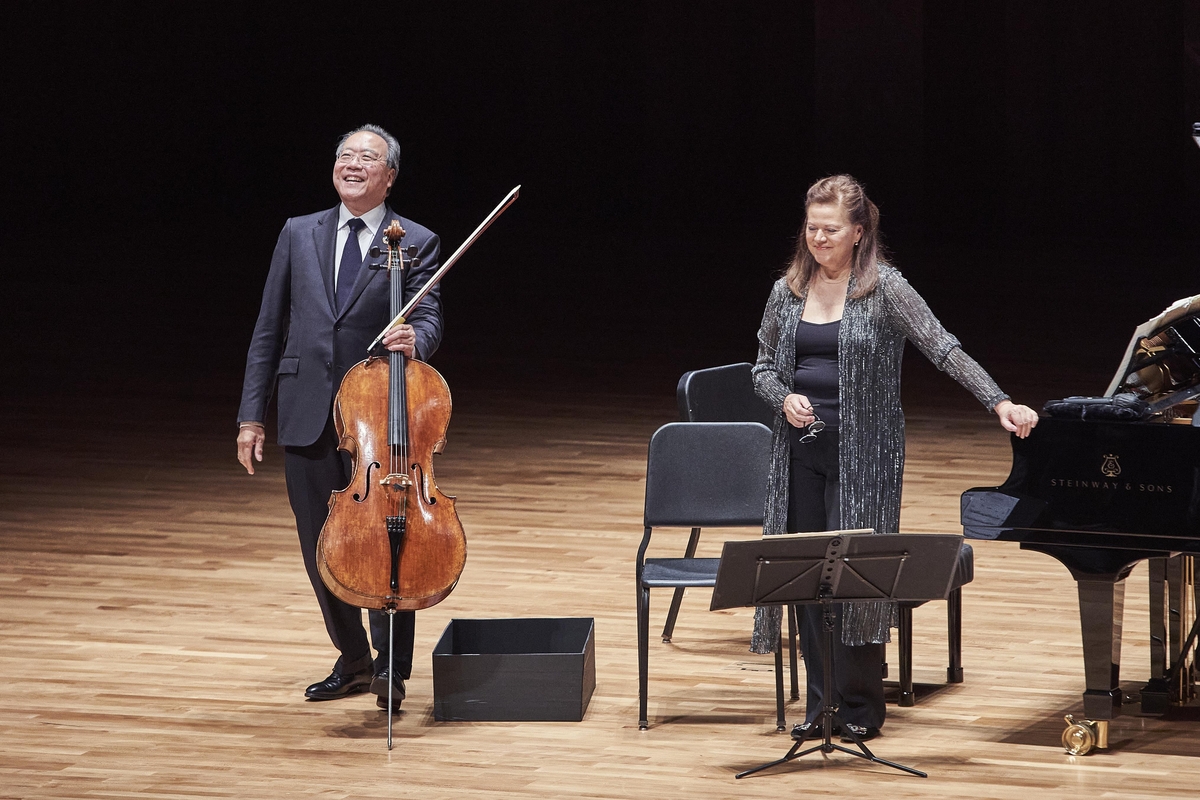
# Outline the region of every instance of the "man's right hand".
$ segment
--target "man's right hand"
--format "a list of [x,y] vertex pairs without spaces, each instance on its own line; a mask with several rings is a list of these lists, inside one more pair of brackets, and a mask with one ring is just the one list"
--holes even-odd
[[265,440],[265,428],[259,424],[244,424],[240,427],[237,439],[237,454],[238,460],[245,468],[250,475],[254,475],[253,459],[261,463],[263,459],[263,447]]

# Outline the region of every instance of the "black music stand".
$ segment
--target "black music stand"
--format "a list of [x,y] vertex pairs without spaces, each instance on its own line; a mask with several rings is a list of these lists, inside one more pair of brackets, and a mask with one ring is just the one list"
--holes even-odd
[[[768,536],[760,540],[725,542],[709,610],[753,606],[821,603],[823,610],[824,699],[833,696],[834,603],[893,601],[928,601],[948,597],[963,537],[959,535],[927,534],[901,534],[878,536],[863,531]],[[835,750],[927,778],[927,773],[876,757],[837,716],[837,708],[822,703],[819,725],[811,726],[783,757],[737,774],[737,779],[818,751],[828,754]],[[832,734],[835,724],[852,737],[861,752],[832,743]],[[817,727],[824,733],[821,743],[797,753]]]

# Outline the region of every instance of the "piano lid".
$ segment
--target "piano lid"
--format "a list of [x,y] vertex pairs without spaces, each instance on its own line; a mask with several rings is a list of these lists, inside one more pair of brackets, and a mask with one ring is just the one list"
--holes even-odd
[[1122,392],[1131,392],[1147,402],[1157,414],[1200,395],[1200,294],[1176,301],[1160,314],[1137,327],[1125,353],[1122,363],[1107,389],[1105,397]]

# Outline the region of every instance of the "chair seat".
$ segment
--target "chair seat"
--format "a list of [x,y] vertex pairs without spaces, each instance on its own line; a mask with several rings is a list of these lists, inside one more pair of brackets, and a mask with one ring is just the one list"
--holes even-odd
[[655,558],[645,560],[642,572],[642,585],[647,588],[680,586],[685,587],[714,587],[720,558]]
[[[964,585],[972,581],[974,576],[973,559],[973,552],[972,547],[969,543],[963,542],[960,548],[952,581],[950,587],[951,591],[959,589]],[[902,603],[901,606],[916,607],[922,605],[927,601]]]

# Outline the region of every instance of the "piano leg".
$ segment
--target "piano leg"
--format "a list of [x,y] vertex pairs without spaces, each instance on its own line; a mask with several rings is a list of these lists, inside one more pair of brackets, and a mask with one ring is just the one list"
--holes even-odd
[[1171,686],[1173,702],[1185,704],[1192,699],[1191,662],[1190,652],[1183,647],[1190,630],[1193,613],[1192,598],[1194,587],[1194,561],[1191,555],[1180,555],[1169,558],[1168,577],[1171,593],[1170,623],[1171,663],[1174,679]]
[[1042,552],[1055,558],[1069,569],[1077,584],[1085,665],[1086,690],[1083,696],[1085,720],[1076,723],[1072,715],[1067,715],[1068,726],[1063,736],[1064,747],[1072,754],[1081,755],[1094,747],[1107,748],[1108,723],[1121,714],[1124,696],[1120,688],[1120,660],[1125,588],[1125,582],[1133,568],[1140,560],[1162,556],[1162,552],[1107,549],[1089,550],[1022,541],[1021,548]]
[[1122,579],[1114,582],[1105,580],[1077,580],[1078,588],[1085,667],[1086,690],[1083,696],[1085,716],[1091,720],[1108,721],[1120,715],[1123,697],[1119,684],[1120,655],[1125,583]]
[[1191,556],[1182,555],[1166,558],[1153,558],[1148,560],[1149,574],[1151,669],[1151,679],[1142,690],[1142,712],[1153,714],[1165,714],[1170,704],[1185,704],[1194,697],[1194,667],[1190,653],[1184,651],[1184,644],[1190,629],[1196,605],[1195,594],[1197,590],[1194,579],[1194,562]]
[[1141,689],[1141,708],[1143,713],[1154,714],[1164,714],[1170,705],[1170,691],[1167,680],[1168,665],[1167,652],[1169,605],[1167,601],[1167,558],[1151,558],[1147,560],[1149,572],[1149,587],[1150,681]]
[[[1188,648],[1191,653],[1190,662],[1186,670],[1188,691],[1188,698],[1196,698],[1196,685],[1200,670],[1200,665],[1196,656],[1195,639],[1193,639],[1192,647]],[[1196,557],[1191,556],[1192,564],[1193,580],[1191,602],[1191,627],[1195,628],[1197,618],[1200,617],[1200,581],[1195,580]],[[1191,631],[1188,627],[1187,621],[1185,618],[1185,628],[1190,636]],[[1200,412],[1196,416],[1200,419]]]

